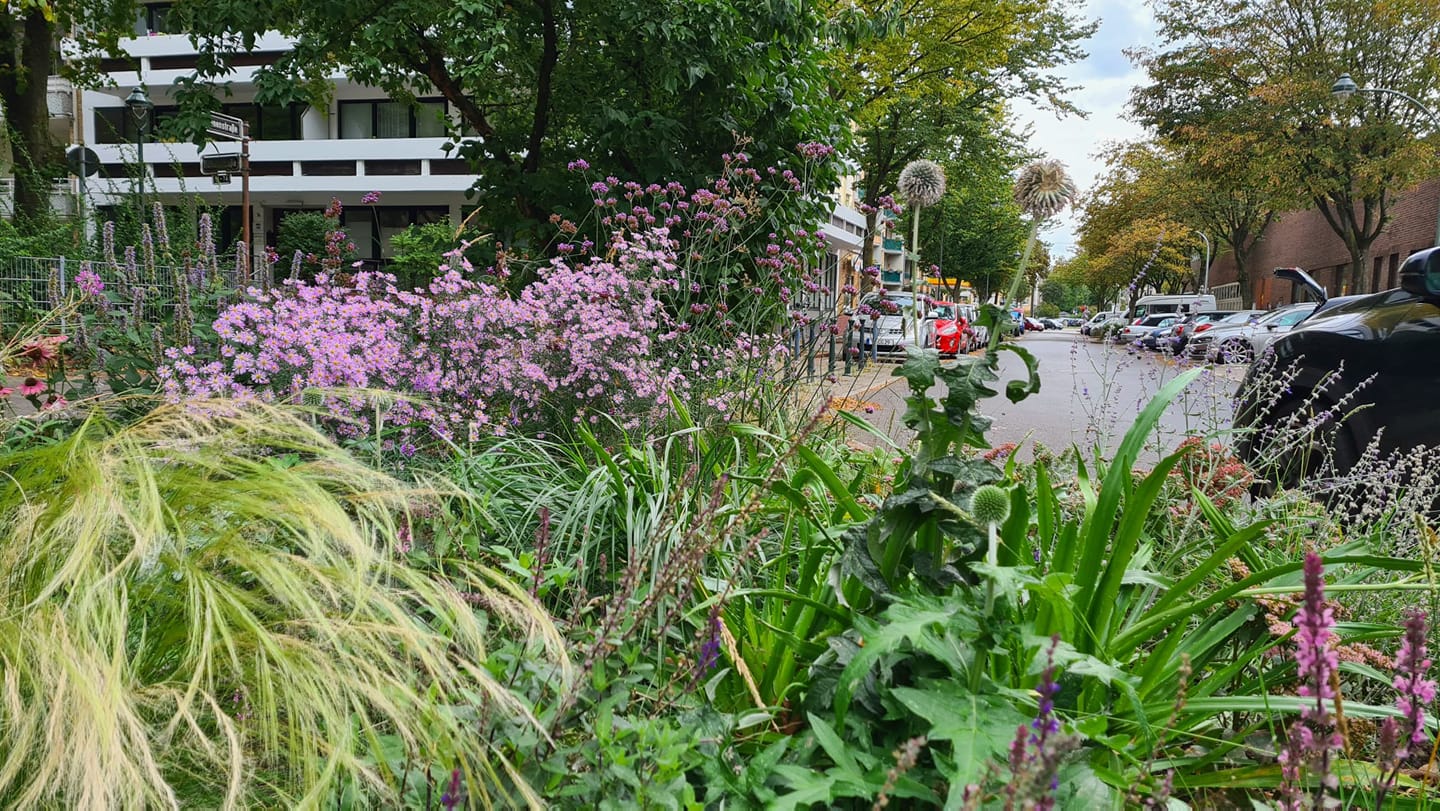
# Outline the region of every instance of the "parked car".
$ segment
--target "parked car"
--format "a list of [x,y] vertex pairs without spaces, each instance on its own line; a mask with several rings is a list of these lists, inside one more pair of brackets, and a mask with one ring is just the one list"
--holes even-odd
[[929,299],[923,295],[918,298],[919,316],[919,340],[913,333],[912,309],[917,306],[917,299],[912,293],[887,291],[882,293],[871,293],[864,296],[852,316],[861,324],[862,348],[869,350],[872,346],[872,338],[876,351],[904,353],[909,346],[929,346],[931,341],[929,332],[934,322],[925,319],[929,305]]
[[1278,308],[1253,321],[1216,327],[1195,337],[1191,342],[1195,352],[1202,352],[1207,361],[1220,364],[1234,362],[1249,363],[1277,338],[1288,332],[1312,313],[1317,305],[1312,302],[1288,305]]
[[[1236,447],[1242,458],[1256,466],[1268,458],[1274,429],[1299,413],[1318,422],[1311,449],[1323,443],[1333,448],[1331,461],[1337,473],[1347,472],[1374,441],[1382,455],[1440,443],[1440,370],[1435,359],[1440,356],[1440,247],[1413,253],[1399,269],[1400,289],[1324,302],[1311,317],[1274,341],[1264,363],[1253,366],[1239,390],[1235,424],[1243,430]],[[1301,450],[1266,471],[1287,484],[1315,474],[1321,465],[1318,456]],[[1279,394],[1264,382],[1273,374],[1284,375],[1289,384]],[[1333,420],[1333,408],[1343,401],[1346,418]]]
[[1087,322],[1083,318],[1072,316],[1062,317],[1061,322],[1064,328],[1073,328],[1082,327]]
[[971,348],[979,348],[989,344],[989,328],[979,324],[979,310],[977,306],[970,304],[961,304],[958,310],[967,324],[966,331],[970,339]]
[[1117,315],[1117,313],[1110,311],[1097,313],[1089,320],[1081,325],[1081,335],[1090,335],[1094,329]]
[[1046,330],[1060,330],[1066,328],[1063,322],[1055,318],[1041,318],[1040,321]]
[[1205,331],[1210,330],[1227,318],[1239,313],[1254,314],[1258,318],[1264,314],[1264,310],[1215,310],[1208,313],[1195,313],[1181,319],[1171,334],[1171,351],[1180,355],[1191,338]]
[[1179,318],[1173,313],[1162,313],[1136,319],[1133,323],[1125,325],[1117,334],[1115,340],[1120,343],[1130,343],[1141,339],[1155,329],[1167,327],[1174,323]]
[[1187,355],[1193,358],[1203,359],[1211,345],[1212,336],[1199,337],[1217,329],[1227,328],[1254,322],[1268,313],[1263,310],[1243,310],[1234,312],[1219,319],[1205,323],[1197,323],[1187,330],[1183,351]]
[[1027,316],[1023,317],[1023,322],[1025,331],[1043,331],[1047,329],[1041,320]]
[[940,354],[954,356],[971,351],[971,341],[973,335],[959,305],[949,302],[934,302],[927,316],[931,323],[928,333],[933,339],[933,344]]
[[1172,337],[1174,332],[1180,325],[1180,321],[1178,320],[1166,326],[1155,328],[1141,338],[1139,342],[1142,347],[1149,350],[1170,352],[1172,345]]

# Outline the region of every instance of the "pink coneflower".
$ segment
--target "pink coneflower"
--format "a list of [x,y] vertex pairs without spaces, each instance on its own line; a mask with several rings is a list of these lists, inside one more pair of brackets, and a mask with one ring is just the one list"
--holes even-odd
[[47,385],[45,382],[33,377],[27,377],[23,382],[19,390],[22,395],[28,397],[39,395],[47,390]]

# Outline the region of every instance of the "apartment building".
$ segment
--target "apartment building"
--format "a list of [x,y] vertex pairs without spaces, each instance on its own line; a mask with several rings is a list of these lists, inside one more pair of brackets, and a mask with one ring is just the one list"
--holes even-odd
[[[252,243],[257,251],[275,243],[280,221],[293,212],[323,210],[334,196],[349,208],[344,225],[361,258],[377,260],[391,255],[390,237],[412,224],[460,219],[474,177],[466,161],[447,156],[449,122],[454,119],[444,100],[422,98],[417,106],[392,100],[383,91],[353,83],[336,70],[333,97],[323,109],[304,104],[266,105],[255,103],[255,72],[290,49],[290,40],[273,32],[262,37],[251,52],[235,59],[222,112],[246,121],[250,136],[250,190]],[[190,143],[165,140],[163,122],[176,111],[172,83],[193,71],[198,53],[183,32],[174,29],[169,4],[152,4],[140,8],[133,37],[121,40],[122,55],[103,64],[113,86],[80,92],[74,102],[75,139],[96,151],[102,171],[87,182],[87,205],[103,210],[139,187],[135,169],[142,150],[145,192],[166,205],[191,196],[223,208],[219,238],[228,242],[243,234],[241,178],[233,173],[223,185],[202,173],[201,155],[237,154],[239,144],[218,139],[201,149]],[[125,102],[136,87],[144,89],[153,105],[143,150],[136,148],[142,126]],[[360,198],[373,190],[381,193],[379,204],[359,209]]]
[[[390,99],[382,90],[353,83],[337,70],[330,77],[334,95],[323,109],[304,104],[266,105],[255,102],[255,75],[292,48],[289,39],[273,32],[260,38],[251,52],[234,58],[221,112],[247,122],[250,136],[250,196],[252,248],[256,254],[277,242],[279,224],[291,213],[323,210],[335,196],[346,206],[345,229],[361,258],[378,262],[392,254],[390,237],[411,225],[446,220],[457,222],[468,211],[466,193],[475,179],[467,163],[445,152],[458,118],[442,98],[421,98],[416,106]],[[52,136],[60,143],[83,144],[94,151],[101,171],[83,183],[85,208],[102,214],[142,188],[147,198],[169,206],[197,198],[221,210],[216,240],[226,246],[243,235],[242,183],[236,172],[223,185],[202,172],[202,157],[238,153],[238,144],[218,138],[204,148],[167,138],[165,121],[175,114],[174,81],[193,74],[198,54],[164,2],[139,7],[131,37],[120,40],[120,52],[101,64],[110,81],[104,88],[77,90],[60,77],[51,77]],[[818,224],[826,242],[823,289],[806,296],[805,306],[820,313],[848,305],[842,291],[848,284],[862,289],[861,259],[866,219],[857,209],[851,184],[838,189],[829,223]],[[904,255],[897,240],[876,238],[878,258],[882,258],[886,287],[900,287]],[[57,183],[51,208],[63,215],[74,213],[82,183],[73,177]],[[152,106],[143,125],[125,101],[136,88],[143,88]],[[10,187],[0,178],[0,212],[9,206]],[[381,192],[378,204],[361,207],[361,197],[372,191]],[[135,171],[143,160],[143,180]],[[143,129],[144,149],[136,146]]]

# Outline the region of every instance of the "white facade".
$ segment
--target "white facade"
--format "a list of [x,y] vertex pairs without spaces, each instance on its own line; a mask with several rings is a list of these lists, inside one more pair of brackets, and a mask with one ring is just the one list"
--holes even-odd
[[[336,89],[325,110],[307,106],[261,108],[253,104],[256,66],[236,67],[227,78],[232,95],[222,98],[225,111],[250,120],[250,197],[254,250],[275,244],[278,222],[288,211],[322,210],[336,197],[348,210],[345,227],[360,257],[377,259],[389,254],[389,237],[411,223],[446,219],[458,223],[474,176],[464,162],[446,154],[445,103],[432,99],[419,112],[389,99],[383,91],[351,83],[337,71],[332,77]],[[112,87],[78,93],[75,112],[77,141],[95,150],[103,171],[86,182],[87,205],[97,208],[115,204],[137,188],[132,167],[137,166],[136,124],[124,101],[135,87],[144,87],[159,119],[173,107],[172,82],[191,73],[196,50],[184,34],[160,34],[121,40],[121,47],[135,64],[111,64]],[[190,143],[157,142],[153,138],[144,144],[145,192],[164,204],[195,197],[227,208],[224,239],[240,238],[242,183],[237,172],[222,186],[200,172],[200,149]],[[290,40],[274,33],[260,38],[247,61],[264,62],[290,49]],[[239,152],[239,143],[216,139],[202,151],[213,155]],[[373,191],[382,193],[378,205],[360,210],[361,196]]]

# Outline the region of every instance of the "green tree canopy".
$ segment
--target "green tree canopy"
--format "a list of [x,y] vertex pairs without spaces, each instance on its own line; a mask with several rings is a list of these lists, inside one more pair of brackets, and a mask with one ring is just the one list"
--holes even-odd
[[[946,162],[947,192],[940,203],[921,212],[921,265],[940,267],[942,279],[970,282],[979,300],[987,300],[994,291],[1002,289],[1017,265],[1028,229],[1013,199],[1013,171],[1025,158],[1018,140],[1005,130],[993,130],[965,139],[963,153]],[[947,295],[958,296],[959,289],[951,288]]]
[[458,114],[457,153],[470,161],[478,176],[475,188],[485,221],[501,235],[533,228],[555,211],[572,217],[588,206],[588,195],[565,166],[583,158],[601,175],[612,174],[644,183],[673,180],[693,186],[720,173],[722,154],[743,149],[759,165],[785,160],[799,143],[812,140],[835,142],[845,136],[841,109],[822,64],[825,43],[849,29],[831,25],[814,4],[800,0],[608,0],[532,0],[528,2],[424,0],[246,0],[190,0],[182,5],[201,52],[198,74],[178,88],[194,131],[219,90],[205,83],[225,76],[235,56],[253,45],[259,33],[275,29],[295,39],[294,50],[258,72],[256,82],[261,102],[326,101],[337,65],[351,79],[403,98],[438,92]]
[[[959,150],[967,151],[975,137],[1006,128],[1004,102],[1022,96],[1068,112],[1075,109],[1063,96],[1069,89],[1055,69],[1084,57],[1078,43],[1092,34],[1096,26],[1079,20],[1062,0],[1016,3],[1005,0],[832,0],[835,9],[851,8],[883,23],[849,50],[832,50],[828,63],[836,94],[854,123],[857,141],[854,157],[859,168],[861,195],[869,202],[895,193],[900,170],[911,161],[925,156],[944,162]],[[874,234],[878,218],[869,212],[868,231]],[[873,252],[867,240],[865,264],[873,264]]]
[[[1199,0],[1164,0],[1156,5],[1161,28],[1161,46],[1139,55],[1152,80],[1135,95],[1132,106],[1138,118],[1163,137],[1203,155],[1245,154],[1259,171],[1262,188],[1269,178],[1284,178],[1294,192],[1318,209],[1351,253],[1351,289],[1363,290],[1370,246],[1386,225],[1395,193],[1412,185],[1435,167],[1435,146],[1415,139],[1430,126],[1415,107],[1394,96],[1362,94],[1346,101],[1333,98],[1329,89],[1340,73],[1351,73],[1361,85],[1376,85],[1409,94],[1433,108],[1440,99],[1440,63],[1430,56],[1440,51],[1440,0],[1261,0],[1249,3],[1210,3]],[[1254,181],[1243,174],[1230,183]]]

